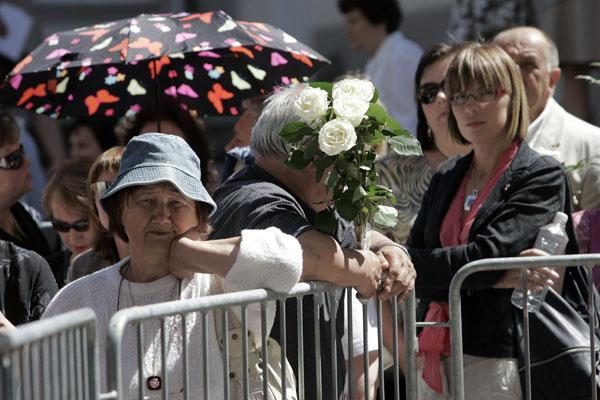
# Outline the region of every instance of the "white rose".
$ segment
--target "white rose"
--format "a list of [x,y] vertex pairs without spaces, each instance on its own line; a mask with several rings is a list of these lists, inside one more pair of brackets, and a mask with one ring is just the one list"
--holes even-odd
[[328,97],[328,93],[324,90],[317,88],[307,87],[302,90],[294,103],[294,110],[296,115],[303,121],[309,124],[325,115],[329,105]]
[[333,100],[333,109],[337,117],[345,120],[351,123],[355,128],[360,124],[369,108],[369,102],[357,97],[342,97]]
[[375,89],[374,85],[369,80],[357,79],[345,79],[333,84],[332,95],[333,100],[345,97],[357,97],[366,102],[370,102],[374,95]]
[[357,138],[355,130],[351,123],[347,121],[339,119],[333,119],[322,126],[319,133],[318,141],[320,150],[329,156],[333,156],[338,154],[353,147],[356,143]]

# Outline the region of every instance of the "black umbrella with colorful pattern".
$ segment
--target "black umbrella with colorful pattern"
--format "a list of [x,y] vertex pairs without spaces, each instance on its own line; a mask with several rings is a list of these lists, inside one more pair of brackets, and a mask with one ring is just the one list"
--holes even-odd
[[277,86],[305,80],[329,60],[281,30],[264,23],[235,21],[221,10],[207,13],[143,14],[136,17],[53,34],[17,65],[9,74],[0,91],[0,103],[15,106],[54,117],[117,116],[138,112],[149,100],[159,102],[163,96],[174,98],[193,115],[238,115],[242,99],[271,92]]

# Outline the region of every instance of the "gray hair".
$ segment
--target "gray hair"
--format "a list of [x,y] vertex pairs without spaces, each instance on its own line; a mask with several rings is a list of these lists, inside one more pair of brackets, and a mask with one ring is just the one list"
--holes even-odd
[[295,113],[293,107],[300,91],[308,86],[305,84],[299,84],[286,87],[268,97],[263,110],[253,128],[251,136],[250,147],[253,153],[268,158],[287,158],[292,149],[280,135],[281,130],[290,122],[299,121],[300,119]]

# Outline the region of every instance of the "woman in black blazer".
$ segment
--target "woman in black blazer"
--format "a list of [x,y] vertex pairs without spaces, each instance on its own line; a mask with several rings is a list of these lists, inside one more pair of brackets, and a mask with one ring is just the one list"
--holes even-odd
[[[529,126],[525,91],[518,67],[502,49],[492,44],[470,43],[458,51],[447,72],[444,89],[450,101],[449,132],[458,143],[469,143],[474,147],[471,153],[444,166],[433,178],[408,240],[408,249],[417,272],[417,295],[428,309],[426,320],[446,320],[449,285],[456,272],[467,263],[484,258],[517,256],[522,251],[532,246],[540,227],[551,222],[557,211],[570,212],[567,183],[561,165],[553,159],[536,154],[524,141]],[[521,399],[521,391],[517,368],[514,314],[510,300],[512,289],[520,286],[519,271],[478,273],[468,278],[463,285],[463,338],[465,357],[465,393],[467,399]],[[424,379],[429,398],[448,398],[443,370],[449,351],[449,339],[436,328],[425,328],[420,336],[420,350],[424,360]],[[556,271],[546,268],[533,271],[528,276],[530,288],[538,289],[558,278]],[[577,248],[572,239],[569,252]]]

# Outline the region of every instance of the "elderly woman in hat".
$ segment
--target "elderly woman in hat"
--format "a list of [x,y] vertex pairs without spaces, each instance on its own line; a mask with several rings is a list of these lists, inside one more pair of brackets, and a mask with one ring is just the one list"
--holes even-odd
[[[194,298],[220,292],[262,287],[282,292],[290,290],[300,277],[302,269],[302,252],[296,239],[274,228],[242,231],[241,237],[210,241],[203,240],[210,229],[208,217],[217,208],[201,182],[200,160],[183,139],[173,135],[150,133],[134,137],[125,148],[117,178],[101,199],[102,206],[109,213],[110,229],[128,243],[130,256],[105,269],[71,283],[58,293],[49,306],[44,318],[81,307],[91,307],[97,315],[102,388],[106,389],[106,336],[110,317],[120,309],[180,299]],[[138,372],[143,378],[145,394],[152,398],[158,395],[166,374],[161,369],[161,333],[157,322],[145,325],[143,363],[138,367],[137,338],[132,328],[127,331],[123,340],[123,382],[130,387],[126,398],[138,397]],[[201,318],[194,313],[187,317],[188,341],[193,344],[188,347],[190,372],[196,375],[200,374],[203,357],[208,357],[210,369],[208,385],[213,399],[222,396],[222,358],[214,329],[209,328],[208,347],[214,350],[204,355],[200,343],[202,328]],[[166,360],[169,383],[169,398],[179,398],[183,392],[182,326],[179,317],[166,320]],[[191,379],[189,398],[199,398],[203,390],[201,379]],[[260,318],[249,312],[248,327],[260,339]],[[209,314],[209,323],[214,327],[213,316]]]

